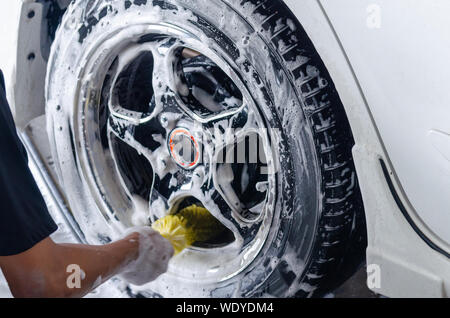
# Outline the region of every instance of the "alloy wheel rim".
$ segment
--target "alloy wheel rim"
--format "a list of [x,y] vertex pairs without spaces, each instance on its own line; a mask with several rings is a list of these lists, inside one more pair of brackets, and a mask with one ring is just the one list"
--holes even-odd
[[[112,145],[122,142],[134,149],[138,155],[148,161],[153,171],[152,188],[149,194],[149,219],[153,221],[163,216],[159,211],[175,212],[186,198],[195,199],[209,210],[234,235],[234,240],[228,240],[226,244],[199,245],[191,248],[170,265],[169,274],[187,278],[200,277],[208,281],[223,281],[239,273],[249,265],[264,245],[272,221],[276,193],[270,190],[276,187],[276,174],[268,172],[266,181],[257,183],[258,191],[266,194],[263,201],[255,205],[259,211],[253,212],[248,208],[237,205],[229,186],[233,180],[227,179],[235,163],[228,163],[226,150],[232,138],[234,150],[241,141],[253,135],[264,144],[266,168],[274,172],[275,161],[271,141],[270,130],[254,99],[222,51],[210,49],[191,33],[174,26],[163,24],[129,26],[114,34],[106,41],[101,41],[89,57],[79,89],[78,131],[75,136],[80,145],[80,163],[86,179],[104,216],[118,232],[137,223],[126,217],[127,204],[117,203],[131,197],[135,209],[145,206],[129,189],[121,174],[120,156]],[[184,48],[194,50],[214,62],[233,82],[242,94],[242,104],[220,112],[204,115],[190,108],[187,91],[192,90],[183,79],[182,52]],[[149,111],[137,111],[121,105],[116,83],[125,69],[148,52],[152,54],[153,63],[152,84],[155,105],[149,105]],[[187,168],[176,162],[171,146],[170,137],[178,130],[184,130],[184,134],[196,143],[195,157],[202,155],[202,160]],[[131,134],[141,127],[151,130],[143,135],[149,136],[156,135],[154,130],[161,130],[160,137],[149,138],[155,143],[159,141],[160,146],[150,151]],[[161,181],[165,178],[160,171],[168,171],[177,178],[178,186],[161,189]],[[101,176],[106,173],[105,161],[116,170],[114,176],[105,181]],[[233,134],[216,136],[215,131],[223,129],[219,123],[229,122],[224,128],[232,128]],[[116,177],[117,189],[108,192],[107,188]],[[100,127],[102,122],[106,122],[106,140],[101,141],[104,128]],[[163,160],[168,167],[157,167]],[[225,158],[225,162],[216,159],[220,155]],[[146,217],[141,217],[137,222],[142,222]],[[161,196],[162,191],[170,195]],[[121,189],[122,193],[112,195]],[[176,183],[171,180],[168,185]]]

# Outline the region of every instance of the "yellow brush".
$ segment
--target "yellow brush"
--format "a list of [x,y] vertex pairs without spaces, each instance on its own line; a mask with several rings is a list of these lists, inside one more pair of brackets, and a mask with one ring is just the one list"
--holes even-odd
[[205,242],[212,239],[223,232],[224,227],[218,220],[213,217],[207,209],[196,205],[192,205],[183,209],[179,212],[175,214],[166,216],[153,223],[152,228],[160,233],[164,237],[171,242],[175,251],[175,255],[196,242]]

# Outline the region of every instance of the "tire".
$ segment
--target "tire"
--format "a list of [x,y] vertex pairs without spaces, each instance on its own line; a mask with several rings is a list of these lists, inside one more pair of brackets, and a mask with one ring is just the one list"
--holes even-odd
[[[117,211],[111,211],[101,199],[105,196],[120,196],[106,189],[99,195],[95,182],[89,182],[90,173],[89,156],[101,157],[102,148],[86,149],[83,142],[89,142],[88,125],[83,121],[93,106],[89,103],[100,98],[102,87],[94,83],[103,83],[107,75],[87,74],[91,56],[95,55],[111,36],[118,39],[119,29],[140,23],[169,24],[195,35],[209,49],[221,56],[246,86],[268,126],[279,130],[275,149],[277,168],[273,185],[274,200],[273,210],[263,243],[247,265],[229,277],[218,281],[193,279],[178,280],[169,273],[157,281],[141,288],[132,287],[133,292],[146,296],[181,297],[311,297],[324,295],[349,277],[363,261],[366,243],[364,212],[351,152],[354,142],[345,112],[331,78],[304,29],[282,1],[274,0],[143,0],[125,1],[81,0],[71,3],[56,34],[49,62],[46,89],[48,130],[59,177],[76,220],[90,243],[105,243],[119,237],[124,228]],[[114,167],[103,166],[97,175],[105,175]],[[100,115],[94,119],[101,122]]]

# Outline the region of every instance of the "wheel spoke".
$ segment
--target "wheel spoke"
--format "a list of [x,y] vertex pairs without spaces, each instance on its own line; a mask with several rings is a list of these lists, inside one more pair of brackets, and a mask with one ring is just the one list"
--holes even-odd
[[111,115],[118,118],[129,121],[133,125],[145,124],[163,112],[179,111],[178,96],[175,92],[183,92],[182,76],[178,76],[182,71],[177,60],[181,59],[181,42],[173,38],[164,38],[155,42],[149,43],[141,43],[131,46],[119,55],[112,86],[110,92],[110,96],[108,104]]
[[[153,119],[148,123],[137,126],[129,125],[128,121],[111,116],[109,126],[110,134],[119,139],[132,148],[150,164],[153,175],[153,183],[149,191],[149,197],[145,198],[150,200],[151,214],[153,221],[169,213],[170,201],[180,189],[187,189],[192,181],[193,172],[184,170],[175,163],[170,154],[166,142],[166,130],[161,126],[158,128],[158,119]],[[117,161],[117,155],[113,152],[113,156],[116,160],[116,164],[120,164]],[[110,137],[110,145],[112,143]],[[129,164],[137,164],[136,162]],[[125,191],[129,194],[128,190]]]
[[147,122],[151,119],[151,111],[154,106],[154,102],[152,98],[151,72],[147,72],[153,68],[153,60],[150,48],[145,45],[138,45],[136,44],[128,48],[118,55],[114,69],[115,76],[113,79],[109,94],[108,106],[110,114],[113,116],[129,122],[133,125],[138,125]]
[[230,116],[239,112],[243,109],[243,96],[241,91],[242,87],[237,86],[229,75],[233,73],[230,69],[221,67],[203,54],[185,54],[189,57],[182,61],[183,78],[188,88],[187,94],[182,95],[185,111],[193,118],[199,122],[206,123]]
[[[268,146],[263,137],[267,132],[263,129],[259,129],[252,115],[250,115],[245,107],[242,111],[216,122],[212,123],[211,128],[206,130],[205,135],[209,135],[211,139],[206,142],[205,152],[209,156],[211,164],[211,174],[216,192],[217,201],[225,202],[231,211],[229,215],[239,224],[245,223],[249,226],[257,226],[264,214],[264,203],[267,198],[268,179],[267,170],[267,156],[266,151]],[[244,227],[247,236],[252,232]]]
[[[117,138],[133,149],[149,163],[153,174],[152,183],[148,198],[150,202],[151,217],[153,221],[169,213],[175,213],[179,202],[189,196],[198,200],[226,227],[231,231],[244,248],[254,240],[261,226],[264,213],[267,191],[257,189],[267,187],[267,177],[258,172],[258,160],[250,157],[259,153],[258,144],[259,140],[247,141],[248,136],[260,136],[258,120],[250,109],[253,105],[250,97],[242,95],[231,81],[217,79],[218,67],[205,57],[194,55],[186,60],[183,43],[175,38],[161,37],[149,42],[137,44],[124,51],[118,58],[115,77],[112,82],[108,104],[109,110],[108,132],[111,138]],[[183,144],[195,143],[195,151],[184,151]],[[196,158],[193,165],[186,164],[191,155]],[[250,145],[250,149],[239,151],[241,144]],[[230,153],[237,154],[237,158],[229,158]],[[201,156],[201,160],[197,162],[197,156]]]
[[219,187],[212,182],[208,182],[203,185],[202,190],[202,198],[200,198],[203,204],[220,222],[234,233],[236,239],[242,244],[242,248],[245,248],[256,236],[261,225],[261,222],[248,223],[242,220],[237,210],[241,208],[238,200],[234,201],[235,206],[231,206],[230,201],[224,199],[222,191],[218,191]]
[[188,89],[182,75],[182,71],[181,64],[183,43],[176,39],[172,38],[167,38],[158,41],[152,45],[152,50],[154,61],[154,65],[152,77],[155,100],[155,113],[159,113],[174,110],[179,111],[181,105],[181,101],[179,95],[187,94]]

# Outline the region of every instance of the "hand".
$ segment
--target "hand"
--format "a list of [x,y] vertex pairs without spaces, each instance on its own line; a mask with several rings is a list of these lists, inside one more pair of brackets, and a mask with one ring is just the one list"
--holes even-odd
[[149,227],[136,227],[128,230],[127,233],[133,233],[124,238],[130,240],[138,240],[138,248],[137,257],[132,261],[127,264],[120,275],[121,278],[130,283],[138,286],[143,285],[154,280],[167,271],[169,261],[174,254],[174,250],[169,241],[164,238],[156,231]]

